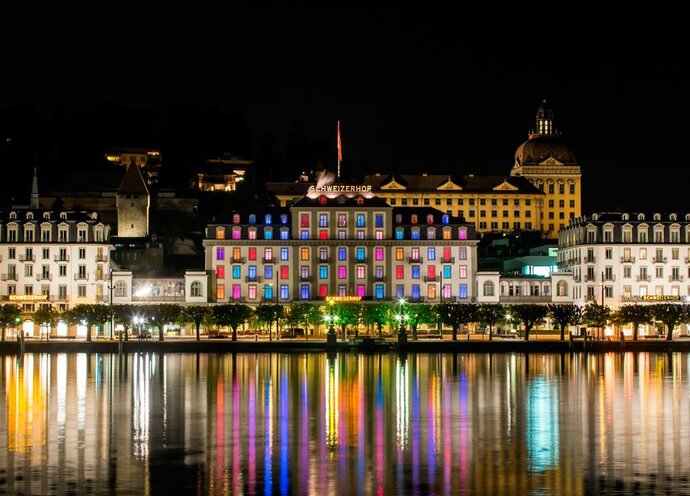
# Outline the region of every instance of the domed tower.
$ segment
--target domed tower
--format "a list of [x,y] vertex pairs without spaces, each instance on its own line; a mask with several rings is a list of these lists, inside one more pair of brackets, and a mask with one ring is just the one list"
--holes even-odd
[[147,236],[149,231],[149,218],[150,196],[144,180],[140,171],[136,164],[130,164],[121,183],[116,196],[116,200],[118,215],[118,237],[131,238],[142,238]]
[[515,163],[510,174],[514,176],[523,176],[545,193],[541,225],[550,238],[556,238],[558,230],[566,226],[569,218],[581,216],[581,169],[571,147],[554,126],[554,116],[552,110],[545,99],[536,112],[536,130],[528,135],[528,139],[517,148],[515,155]]

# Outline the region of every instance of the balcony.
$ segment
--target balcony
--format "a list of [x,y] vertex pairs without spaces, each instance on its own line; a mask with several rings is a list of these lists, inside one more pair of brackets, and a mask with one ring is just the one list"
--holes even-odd
[[109,261],[110,259],[111,258],[107,255],[96,255],[96,262],[100,262],[104,263]]
[[423,263],[423,257],[419,256],[421,257],[408,257],[408,263]]
[[312,276],[302,276],[301,274],[300,278],[300,282],[312,282]]
[[616,279],[615,275],[611,274],[607,274],[609,275],[604,275],[604,281],[614,282]]
[[409,303],[424,303],[426,302],[426,298],[424,297],[413,298],[411,297],[407,299],[408,304]]
[[58,255],[54,256],[54,260],[57,262],[69,262],[69,255],[65,255]]
[[501,304],[512,303],[518,303],[516,304],[525,303],[523,304],[532,303],[547,303],[551,302],[551,295],[518,295],[516,296],[499,296],[499,301]]
[[596,276],[592,275],[588,275],[584,276],[584,281],[587,282],[595,282],[596,280]]
[[52,275],[49,273],[40,273],[42,274],[38,274],[36,278],[40,281],[51,281],[52,279]]
[[367,262],[367,258],[365,257],[359,257],[355,259],[355,263],[365,263]]
[[441,263],[447,264],[450,263],[450,264],[455,263],[455,257],[441,257]]
[[251,276],[246,276],[245,278],[245,282],[251,283],[251,282],[255,283],[259,283],[263,281],[263,277],[261,276],[257,276],[249,277]]
[[232,257],[231,260],[232,263],[238,264],[242,264],[246,263],[246,257]]
[[103,281],[107,279],[107,278],[104,272],[99,272],[97,271],[95,275],[95,279],[98,281]]
[[573,276],[573,281],[577,283],[580,283],[581,281],[581,276]]
[[639,282],[650,282],[651,280],[651,276],[648,275],[646,276],[641,275],[636,277],[636,281]]
[[653,257],[652,260],[653,263],[666,263],[667,261],[667,257]]
[[74,280],[77,281],[88,281],[89,279],[89,275],[87,274],[75,274],[74,276]]
[[443,297],[445,296],[440,296],[439,301],[442,303],[453,303],[457,301],[457,297],[455,296],[449,296]]
[[428,276],[423,276],[423,280],[426,282],[435,282],[439,280],[440,279],[438,275],[430,276],[426,275]]
[[385,280],[385,276],[373,276],[372,278],[373,282],[384,282]]
[[585,257],[584,259],[584,263],[588,264],[592,264],[596,262],[596,257],[592,256],[590,257]]
[[318,258],[318,263],[330,263],[330,258],[328,257],[324,257],[322,258]]
[[18,275],[15,273],[12,273],[8,274],[1,274],[0,279],[4,281],[17,281],[18,279]]
[[627,256],[628,257],[624,256],[620,257],[620,262],[623,263],[635,263],[636,258],[635,257]]
[[19,257],[19,261],[22,262],[34,262],[35,260],[35,255],[32,254],[28,255],[27,254],[21,255],[20,253]]
[[272,258],[266,258],[264,257],[260,260],[262,260],[262,263],[267,264],[272,264],[276,261]]
[[672,275],[668,277],[669,282],[680,282],[684,281],[684,276],[680,275]]
[[570,265],[582,263],[581,262],[582,259],[580,257],[576,257],[574,258],[569,258],[567,259],[567,263]]

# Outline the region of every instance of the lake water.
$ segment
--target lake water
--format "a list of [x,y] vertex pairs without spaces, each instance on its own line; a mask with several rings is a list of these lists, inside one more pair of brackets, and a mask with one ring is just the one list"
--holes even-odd
[[465,494],[690,494],[690,355],[645,353],[573,355],[473,354],[341,355],[311,354],[136,354],[121,357],[105,354],[42,354],[0,357],[0,494]]

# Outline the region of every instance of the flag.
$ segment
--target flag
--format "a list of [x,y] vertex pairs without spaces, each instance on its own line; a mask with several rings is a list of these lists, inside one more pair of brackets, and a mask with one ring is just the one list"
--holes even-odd
[[337,127],[337,140],[338,160],[339,162],[342,161],[342,148],[340,132],[340,123],[338,120]]

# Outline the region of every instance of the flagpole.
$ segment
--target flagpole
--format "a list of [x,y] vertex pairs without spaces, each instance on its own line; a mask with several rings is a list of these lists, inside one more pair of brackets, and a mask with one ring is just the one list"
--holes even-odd
[[341,154],[341,149],[340,128],[340,121],[337,121],[337,152],[338,156],[337,171],[337,179],[339,182],[340,176]]

